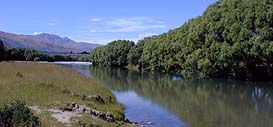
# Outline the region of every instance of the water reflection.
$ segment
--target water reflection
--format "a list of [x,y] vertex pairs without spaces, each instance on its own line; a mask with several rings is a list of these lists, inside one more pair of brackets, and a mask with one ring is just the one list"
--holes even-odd
[[90,72],[90,68],[89,70],[90,66],[89,65],[79,64],[74,64],[76,63],[70,64],[68,62],[64,63],[58,63],[54,62],[56,63],[52,63],[50,64],[55,64],[64,66],[70,68],[71,68],[87,76],[91,76],[93,74]]
[[[178,117],[164,109],[159,105],[151,101],[140,96],[134,91],[113,91],[116,96],[118,101],[122,103],[125,107],[125,113],[126,117],[132,121],[137,121],[139,124],[147,126],[166,127],[186,127],[186,126]],[[151,123],[148,122],[153,122]]]
[[134,91],[137,95],[158,105],[169,112],[178,116],[181,120],[186,122],[190,127],[266,127],[273,126],[273,106],[272,102],[273,90],[271,87],[262,86],[260,87],[256,86],[262,84],[255,84],[225,80],[184,80],[176,78],[174,80],[173,76],[165,75],[142,73],[128,71],[121,69],[115,69],[92,67],[90,67],[93,76],[103,82],[115,91]]
[[269,86],[264,86],[264,84],[258,84],[232,81],[228,80],[185,80],[176,76],[155,74],[133,72],[122,69],[116,69],[93,67],[88,68],[89,67],[69,66],[87,75],[91,75],[112,89],[118,100],[124,104],[126,108],[125,114],[127,118],[147,124],[147,120],[153,122],[154,124],[148,126],[168,126],[173,127],[177,126],[204,127],[269,127],[273,126],[273,104],[272,100],[273,96],[273,88]]

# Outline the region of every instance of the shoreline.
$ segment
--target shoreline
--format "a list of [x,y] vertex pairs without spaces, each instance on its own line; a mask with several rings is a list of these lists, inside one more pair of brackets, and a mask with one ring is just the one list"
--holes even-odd
[[61,61],[57,62],[39,62],[37,63],[42,63],[55,64],[72,64],[85,65],[92,65],[92,63],[90,62],[85,62],[71,61]]
[[[75,117],[78,119],[76,123],[72,122],[71,125],[77,125],[79,122],[92,125],[105,126],[128,126],[131,124],[124,118],[124,108],[116,100],[116,98],[110,90],[95,80],[88,77],[72,69],[51,64],[44,64],[32,62],[14,62],[0,62],[0,78],[1,82],[0,87],[0,94],[6,94],[0,97],[1,102],[0,105],[11,103],[17,99],[23,100],[30,106],[41,107],[49,110],[42,110],[41,114],[37,113],[43,126],[67,126],[66,124],[58,122],[55,118],[51,116],[53,110],[48,109],[58,109],[63,112],[67,110],[67,104],[74,103],[78,105],[85,105],[91,110],[88,112],[95,111],[101,115],[95,115],[87,116],[83,114],[82,117]],[[80,63],[85,65],[88,63]],[[113,119],[111,121],[107,118]],[[69,112],[71,111],[68,107]],[[73,121],[74,117],[72,117]]]

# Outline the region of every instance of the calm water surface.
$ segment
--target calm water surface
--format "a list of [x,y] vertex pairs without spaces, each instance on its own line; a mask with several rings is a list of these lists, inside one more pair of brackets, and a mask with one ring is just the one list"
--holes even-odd
[[136,121],[146,126],[165,127],[273,127],[273,88],[268,86],[271,84],[262,83],[258,84],[232,81],[226,80],[184,80],[179,77],[168,75],[164,75],[144,73],[133,72],[122,69],[115,69],[94,67],[87,65],[67,64],[63,66],[72,68],[88,76],[92,76],[110,88],[116,96],[117,100],[125,106],[125,116],[132,121]]

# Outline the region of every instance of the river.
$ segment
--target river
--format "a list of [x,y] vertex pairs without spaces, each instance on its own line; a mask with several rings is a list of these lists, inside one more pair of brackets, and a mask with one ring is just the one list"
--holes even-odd
[[125,116],[131,121],[136,121],[146,126],[159,127],[273,127],[273,89],[272,84],[266,83],[252,83],[228,80],[222,80],[218,79],[210,80],[185,80],[182,78],[176,76],[170,75],[143,73],[129,71],[125,69],[120,69],[95,67],[83,64],[61,64],[64,66],[72,68],[87,76],[93,77],[110,88],[115,95],[118,101],[124,105],[125,109]]

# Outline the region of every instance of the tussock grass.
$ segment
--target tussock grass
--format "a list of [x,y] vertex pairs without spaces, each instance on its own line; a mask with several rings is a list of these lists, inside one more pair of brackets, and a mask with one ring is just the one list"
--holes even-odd
[[[101,85],[95,80],[89,77],[87,77],[71,69],[56,65],[46,64],[32,63],[0,62],[0,106],[4,104],[12,102],[15,100],[21,100],[25,101],[29,105],[36,105],[46,107],[51,107],[62,106],[66,103],[73,102],[86,105],[90,107],[98,110],[107,112],[108,111],[112,112],[115,117],[119,118],[123,118],[123,107],[117,103],[115,98],[113,94],[105,86]],[[104,99],[106,103],[104,104],[88,101],[83,100],[79,97],[72,97],[67,93],[76,93],[82,95],[99,95]],[[52,126],[59,125],[55,123],[57,122],[46,118],[46,117],[50,116],[42,113],[41,118],[43,124],[44,122],[44,126]],[[109,101],[109,98],[112,98],[112,101]]]

